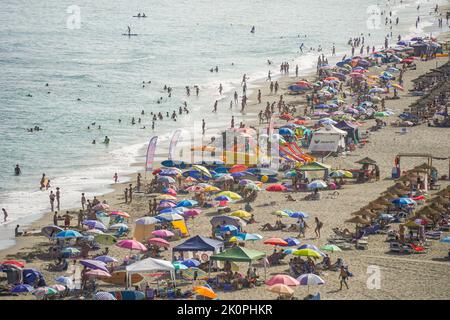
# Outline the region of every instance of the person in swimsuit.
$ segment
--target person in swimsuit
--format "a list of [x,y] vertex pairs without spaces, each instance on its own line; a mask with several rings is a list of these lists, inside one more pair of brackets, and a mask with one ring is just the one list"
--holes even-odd
[[17,164],[14,170],[16,176],[20,175],[21,174],[21,170],[19,166],[19,164]]

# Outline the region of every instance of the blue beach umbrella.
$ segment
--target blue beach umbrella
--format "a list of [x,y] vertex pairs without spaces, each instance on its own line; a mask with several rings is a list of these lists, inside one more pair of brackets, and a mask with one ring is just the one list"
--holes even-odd
[[288,243],[287,247],[288,246],[296,246],[300,245],[300,240],[299,240],[295,238],[289,237],[284,239],[282,239]]
[[56,238],[61,238],[65,239],[72,238],[79,238],[84,236],[77,231],[73,230],[65,230],[56,234]]
[[35,289],[31,286],[27,284],[19,284],[15,286],[9,291],[12,293],[28,293],[34,290]]
[[194,259],[187,259],[181,262],[181,264],[182,264],[189,268],[190,267],[197,267],[201,264],[198,260]]
[[197,201],[193,200],[183,200],[179,202],[178,202],[176,206],[177,207],[192,207],[197,205],[198,203]]
[[214,199],[214,200],[219,201],[231,201],[232,199],[226,196],[225,196],[221,195],[223,196],[219,196],[215,198]]
[[238,228],[232,225],[225,225],[221,227],[220,226],[220,231],[225,232],[230,232],[237,231],[238,229]]
[[442,239],[441,238],[440,242],[445,243],[450,243],[450,237],[446,237]]
[[308,218],[309,216],[308,214],[300,211],[298,212],[294,212],[288,215],[292,218]]

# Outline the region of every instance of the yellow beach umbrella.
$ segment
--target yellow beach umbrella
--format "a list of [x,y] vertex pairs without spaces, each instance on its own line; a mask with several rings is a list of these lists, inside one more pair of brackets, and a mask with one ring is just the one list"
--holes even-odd
[[312,249],[305,248],[307,249],[302,249],[294,251],[293,254],[294,255],[299,256],[303,256],[316,258],[320,258],[321,256],[318,252]]
[[251,213],[248,212],[243,210],[238,210],[233,212],[229,215],[232,216],[233,216],[241,218],[249,218],[251,217]]
[[155,199],[160,200],[177,200],[176,197],[166,194],[161,194],[163,195],[160,195]]
[[205,187],[203,191],[206,192],[217,192],[221,191],[218,187],[209,185],[210,186]]
[[276,293],[280,295],[292,295],[294,292],[294,290],[288,286],[284,284],[278,283],[267,288],[266,290],[272,292]]
[[198,171],[205,175],[206,176],[212,178],[212,176],[210,172],[206,167],[199,165],[193,165],[193,169]]
[[271,214],[281,217],[289,217],[289,214],[281,210],[278,210],[271,213]]
[[239,200],[243,198],[238,194],[230,191],[223,191],[217,194],[216,193],[216,197],[223,196],[225,196],[233,200]]

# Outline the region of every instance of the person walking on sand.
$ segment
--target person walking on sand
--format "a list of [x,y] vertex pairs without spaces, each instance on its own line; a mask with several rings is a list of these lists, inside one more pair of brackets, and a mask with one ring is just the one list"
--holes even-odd
[[262,90],[258,89],[258,94],[257,98],[258,100],[258,104],[261,104],[261,91]]
[[138,173],[137,178],[137,191],[140,192],[141,184],[141,173]]
[[79,228],[81,227],[81,223],[84,219],[84,215],[83,210],[79,210],[78,216],[77,227]]
[[323,226],[323,222],[320,221],[318,217],[315,217],[315,225],[316,223],[315,231],[314,229],[317,238],[321,238],[319,237],[321,236],[320,231]]
[[204,119],[202,119],[202,133],[204,136],[205,132],[205,126],[206,124]]
[[4,222],[6,222],[8,215],[8,214],[5,208],[2,208],[2,210],[4,217]]
[[60,189],[58,186],[56,189],[56,193],[55,197],[56,195],[57,206],[58,212],[60,209]]
[[82,193],[81,200],[82,209],[85,210],[86,199],[85,194],[86,193]]
[[58,226],[58,212],[56,211],[55,210],[53,218],[53,222],[54,226]]
[[50,190],[50,193],[49,198],[51,207],[51,211],[54,211],[54,207],[55,195],[52,190],[51,192]]
[[299,239],[302,236],[304,239],[306,235],[306,228],[310,228],[309,227],[306,223],[302,217],[300,217],[298,221],[299,234],[298,237]]
[[274,93],[273,92],[274,86],[274,84],[272,80],[269,87],[270,91],[270,94]]
[[339,277],[340,281],[340,289],[338,290],[342,290],[342,285],[345,284],[345,285],[348,290],[349,288],[347,281],[348,277],[349,277],[349,273],[347,269],[342,265],[341,264]]
[[277,81],[276,81],[274,85],[275,94],[277,94],[279,87],[279,85]]
[[132,201],[132,199],[133,191],[132,184],[129,184],[129,190],[128,188],[129,194],[129,203],[133,202]]
[[124,193],[125,203],[128,203],[128,188],[125,188]]

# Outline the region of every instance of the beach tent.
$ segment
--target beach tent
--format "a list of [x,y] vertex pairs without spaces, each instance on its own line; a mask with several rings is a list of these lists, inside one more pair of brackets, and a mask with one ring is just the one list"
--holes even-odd
[[224,247],[224,242],[201,236],[196,236],[186,240],[186,241],[181,244],[173,248],[171,252],[197,251],[212,251],[216,253],[222,252]]
[[[241,262],[248,262],[250,267],[252,262],[260,260],[266,258],[266,253],[259,251],[238,246],[226,250],[220,253],[215,254],[210,257],[210,268],[213,261],[220,261]],[[266,274],[266,264],[264,264],[265,276]]]
[[[206,252],[219,253],[223,251],[224,247],[224,242],[201,236],[196,236],[186,240],[186,241],[181,244],[177,246],[172,249],[172,259],[174,261],[173,256],[175,252]],[[203,258],[202,258],[202,260],[208,260]]]
[[359,143],[359,134],[358,125],[352,123],[348,121],[343,120],[339,122],[334,126],[337,128],[347,132],[346,141],[348,142],[349,139],[352,139],[355,143]]
[[171,277],[175,286],[175,268],[171,262],[163,260],[151,258],[146,258],[148,259],[141,260],[130,265],[126,266],[127,288],[130,284],[131,279],[130,275],[142,273],[148,273],[154,271],[165,271],[170,272]]
[[144,217],[137,220],[136,219],[136,224],[134,229],[133,238],[139,242],[143,242],[152,237],[152,233],[155,229],[156,224],[160,222],[159,220],[153,217]]
[[336,152],[340,149],[345,149],[345,137],[347,136],[347,132],[337,128],[331,124],[329,124],[324,127],[314,132],[309,146],[309,153],[320,152]]

